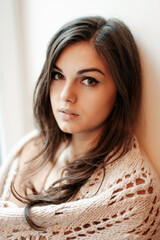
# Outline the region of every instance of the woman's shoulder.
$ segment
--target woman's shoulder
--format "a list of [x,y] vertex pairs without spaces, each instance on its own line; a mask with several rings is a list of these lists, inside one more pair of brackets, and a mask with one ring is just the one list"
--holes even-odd
[[24,195],[24,189],[21,185],[25,178],[29,176],[29,173],[33,170],[37,169],[35,165],[32,160],[38,155],[42,148],[42,138],[40,132],[37,130],[33,130],[24,136],[13,148],[5,162],[2,167],[0,174],[1,183],[0,184],[0,194],[3,198],[4,199],[8,199],[18,205],[19,203],[11,193],[11,184],[14,179],[14,186],[16,190],[20,193]]
[[[40,135],[39,131],[35,129],[36,130],[33,130],[20,139],[21,140],[17,142],[8,155],[3,161],[3,163],[0,170],[0,177],[1,181],[0,188],[0,192],[2,191],[1,187],[2,188],[6,179],[11,168],[15,162],[15,161],[19,163],[17,164],[19,165],[23,165],[23,163],[27,157],[28,156],[30,155],[31,156],[34,151],[35,153],[35,139]],[[17,160],[18,158],[18,161]]]
[[[132,173],[136,174],[134,175],[139,175],[139,174],[143,176],[144,178],[148,179],[152,178],[157,180],[155,181],[160,181],[160,179],[156,170],[152,164],[151,160],[148,157],[146,153],[140,145],[138,140],[136,136],[134,136],[132,142],[132,146],[129,152],[127,153],[125,158],[128,159],[129,165],[133,168]],[[149,182],[151,182],[154,180],[150,181],[149,179]]]
[[132,140],[131,147],[127,153],[107,166],[106,167],[106,173],[104,182],[103,186],[106,190],[106,187],[114,186],[116,190],[114,191],[118,191],[120,189],[130,189],[131,192],[135,194],[146,195],[144,194],[149,194],[153,192],[157,193],[160,198],[160,179],[158,175],[147,156],[142,150],[140,147],[139,143],[136,136],[134,136]]
[[36,139],[40,134],[38,130],[36,129],[35,129],[31,131],[21,138],[13,147],[7,157],[6,162],[10,160],[15,158],[21,154],[24,149],[28,149],[28,147],[32,145],[34,143],[34,139]]
[[23,171],[26,164],[26,162],[30,162],[28,161],[32,159],[40,152],[40,149],[42,149],[42,140],[40,136],[40,134],[38,130],[33,130],[33,131],[29,133],[21,140],[19,144],[21,145],[18,152],[17,153],[19,160],[19,168],[20,172],[21,170]]

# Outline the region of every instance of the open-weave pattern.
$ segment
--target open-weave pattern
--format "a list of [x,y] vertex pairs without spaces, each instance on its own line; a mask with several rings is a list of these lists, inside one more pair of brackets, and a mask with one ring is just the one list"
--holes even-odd
[[17,170],[18,158],[14,157],[16,153],[20,150],[24,143],[36,134],[31,134],[24,139],[16,149],[1,171],[0,181],[0,239],[15,240],[40,240],[57,239],[69,240],[73,239],[112,240],[131,240],[135,239],[146,240],[160,240],[160,182],[158,177],[151,167],[147,160],[143,160],[136,138],[133,139],[132,149],[124,156],[111,164],[106,166],[106,174],[102,186],[95,196],[95,194],[100,184],[103,177],[103,172],[101,169],[96,171],[84,186],[80,190],[75,197],[74,201],[57,205],[52,205],[37,207],[32,207],[31,214],[32,219],[35,223],[45,227],[45,231],[37,231],[31,228],[27,223],[24,217],[24,208],[21,208],[6,200],[10,193],[10,184]]

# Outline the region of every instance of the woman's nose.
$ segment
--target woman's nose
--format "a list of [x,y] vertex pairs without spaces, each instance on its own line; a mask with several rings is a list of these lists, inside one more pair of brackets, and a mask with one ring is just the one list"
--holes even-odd
[[73,83],[67,83],[66,81],[65,85],[64,85],[60,95],[61,99],[66,102],[70,102],[75,103],[77,100],[77,96],[75,87]]

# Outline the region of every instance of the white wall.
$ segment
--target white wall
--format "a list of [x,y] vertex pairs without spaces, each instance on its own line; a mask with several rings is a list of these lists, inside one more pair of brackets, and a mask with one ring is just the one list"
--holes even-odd
[[0,1],[0,100],[1,122],[1,136],[4,148],[2,149],[8,151],[17,139],[19,137],[24,133],[24,127],[25,123],[23,113],[23,87],[21,77],[23,75],[20,62],[20,50],[19,46],[20,40],[20,36],[18,31],[19,26],[17,23],[15,16],[15,10],[13,5],[13,1],[6,0],[4,1]]
[[159,109],[160,97],[160,66],[160,49],[159,45],[160,41],[160,28],[159,24],[160,20],[159,14],[160,10],[160,0],[101,0],[97,1],[91,0],[83,0],[79,1],[71,0],[6,0],[0,1],[2,14],[1,19],[1,31],[3,42],[1,46],[2,54],[0,58],[2,63],[0,69],[0,80],[3,88],[2,95],[2,120],[6,146],[7,152],[15,142],[26,132],[33,128],[32,117],[32,105],[31,98],[35,82],[41,70],[45,57],[46,48],[51,37],[59,27],[67,21],[79,16],[88,15],[101,15],[107,17],[116,17],[122,19],[131,29],[136,39],[139,46],[143,65],[143,94],[142,113],[140,117],[138,128],[138,135],[142,146],[160,174],[160,149],[159,145],[160,139],[160,113]]

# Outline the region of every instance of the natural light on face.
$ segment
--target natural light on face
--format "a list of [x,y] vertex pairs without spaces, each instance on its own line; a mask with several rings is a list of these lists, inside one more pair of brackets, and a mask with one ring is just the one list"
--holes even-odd
[[63,132],[74,134],[91,134],[100,132],[103,128],[104,122],[109,115],[114,105],[116,97],[116,87],[114,81],[98,56],[95,50],[89,42],[79,42],[67,47],[62,53],[58,59],[53,69],[52,76],[52,81],[50,89],[50,99],[53,113],[58,125]]

